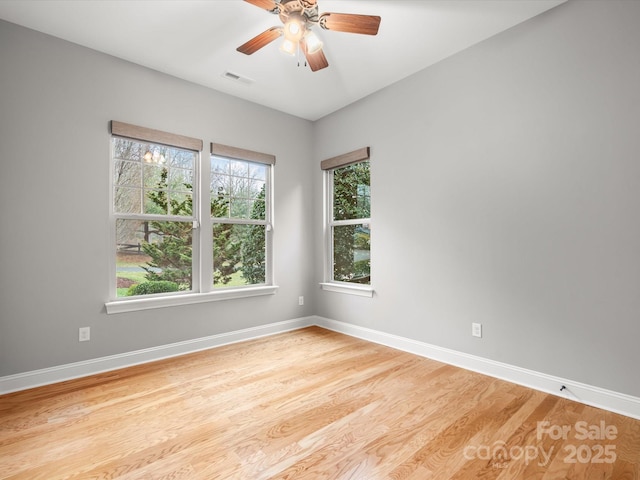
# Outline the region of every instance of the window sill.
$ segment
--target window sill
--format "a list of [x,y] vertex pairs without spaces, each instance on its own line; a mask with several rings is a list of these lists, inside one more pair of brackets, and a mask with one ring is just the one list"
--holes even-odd
[[148,298],[139,298],[128,300],[119,300],[107,302],[105,304],[107,314],[112,314],[159,308],[184,305],[251,297],[267,295],[272,295],[276,293],[278,286],[256,286],[258,287],[237,288],[204,293],[196,293]]
[[359,296],[368,297],[370,298],[373,297],[374,290],[372,286],[366,285],[359,285],[344,283],[328,283],[320,283],[321,288],[326,291],[329,291]]

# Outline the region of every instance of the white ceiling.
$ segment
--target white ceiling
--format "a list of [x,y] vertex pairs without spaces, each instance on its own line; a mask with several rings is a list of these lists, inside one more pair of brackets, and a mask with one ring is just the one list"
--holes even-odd
[[[0,18],[208,87],[309,120],[316,120],[388,85],[562,3],[567,0],[318,0],[319,11],[379,15],[382,19],[377,37],[314,29],[324,43],[324,51],[330,66],[315,73],[297,63],[297,59],[281,54],[277,40],[250,56],[237,52],[236,47],[270,27],[281,24],[277,16],[241,0],[0,0]],[[226,71],[254,80],[250,85],[224,77]]]

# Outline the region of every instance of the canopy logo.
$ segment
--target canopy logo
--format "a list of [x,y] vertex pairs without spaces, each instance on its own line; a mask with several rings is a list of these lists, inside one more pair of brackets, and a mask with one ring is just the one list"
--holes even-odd
[[541,447],[532,445],[524,446],[517,445],[508,447],[504,441],[497,441],[490,445],[485,445],[477,446],[469,445],[465,447],[463,454],[465,459],[470,460],[475,459],[491,461],[493,468],[506,468],[511,461],[523,460],[527,466],[533,461],[537,461],[539,466],[546,466],[549,462],[554,450],[553,445],[547,450]]

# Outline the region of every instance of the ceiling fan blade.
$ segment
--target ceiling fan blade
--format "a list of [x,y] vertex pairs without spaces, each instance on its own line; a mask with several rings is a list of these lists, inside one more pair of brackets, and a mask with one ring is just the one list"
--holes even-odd
[[256,6],[263,9],[270,11],[273,11],[278,8],[278,6],[275,1],[271,0],[245,0],[246,2]]
[[306,43],[303,39],[300,43],[304,54],[310,69],[314,72],[329,66],[328,62],[324,54],[322,49],[319,50],[313,53],[309,53],[307,49]]
[[319,23],[322,28],[328,30],[369,35],[377,35],[381,19],[380,16],[353,14],[325,13],[320,16]]
[[253,38],[244,44],[237,48],[237,52],[238,51],[247,55],[251,55],[252,54],[281,36],[283,32],[282,27],[272,27]]

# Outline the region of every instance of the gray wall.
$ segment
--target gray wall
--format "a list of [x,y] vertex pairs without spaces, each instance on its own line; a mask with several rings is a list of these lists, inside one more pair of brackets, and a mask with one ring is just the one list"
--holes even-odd
[[[312,227],[313,205],[309,146],[312,142],[312,123],[252,104],[47,36],[0,21],[0,216],[2,223],[0,238],[0,376],[120,353],[310,315],[313,309],[311,284],[314,278],[312,262],[305,261],[313,244]],[[276,154],[274,244],[276,282],[280,287],[277,295],[144,311],[106,316],[104,307],[109,286],[109,121],[113,119],[204,139],[206,155],[210,141]],[[78,327],[91,326],[91,342],[78,343]],[[279,141],[282,129],[290,133],[288,142]],[[297,306],[299,294],[308,297],[304,307]]]
[[[640,334],[640,84],[640,1],[571,1],[469,49],[315,123],[316,161],[369,144],[372,152],[372,281],[376,291],[373,300],[323,291],[319,296],[317,314],[580,382],[639,396]],[[471,322],[483,323],[484,338],[471,337]],[[316,197],[321,196],[321,173],[316,165]],[[316,218],[320,224],[322,204],[316,204]],[[316,267],[320,281],[322,263],[318,254]]]

